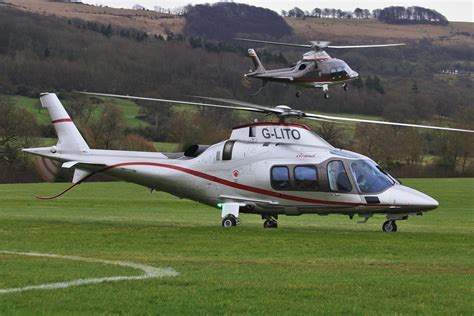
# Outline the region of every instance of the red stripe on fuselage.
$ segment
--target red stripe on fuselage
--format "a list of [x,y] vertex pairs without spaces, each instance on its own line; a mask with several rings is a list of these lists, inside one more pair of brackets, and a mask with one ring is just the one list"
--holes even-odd
[[233,130],[238,129],[249,127],[264,126],[283,126],[299,128],[310,130],[306,125],[297,124],[293,123],[287,123],[267,122],[263,122],[261,123],[253,123],[237,126],[238,127],[233,127]]
[[188,174],[231,187],[242,190],[256,193],[283,199],[301,202],[310,203],[331,205],[352,206],[388,206],[381,204],[370,204],[346,202],[331,201],[309,198],[276,192],[259,188],[237,183],[217,177],[198,171],[174,165],[160,163],[146,162],[128,162],[112,165],[101,171],[106,171],[114,168],[137,165],[138,166],[156,166],[180,171]]
[[73,122],[71,118],[62,118],[64,119],[60,119],[54,120],[52,121],[53,125],[54,123],[69,122]]

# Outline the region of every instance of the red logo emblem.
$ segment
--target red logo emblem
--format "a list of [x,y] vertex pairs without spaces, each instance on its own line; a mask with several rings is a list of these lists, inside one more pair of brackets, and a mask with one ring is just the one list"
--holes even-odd
[[239,177],[239,171],[238,170],[234,170],[232,174],[233,178],[235,179]]

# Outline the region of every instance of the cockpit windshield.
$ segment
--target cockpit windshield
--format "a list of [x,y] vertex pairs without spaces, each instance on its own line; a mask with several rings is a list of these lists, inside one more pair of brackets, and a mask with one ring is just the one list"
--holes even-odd
[[343,67],[344,71],[348,74],[351,74],[353,72],[351,68],[346,64],[345,63]]
[[357,160],[350,163],[352,173],[361,192],[364,193],[376,193],[381,192],[385,190],[389,187],[394,185],[394,181],[388,176],[381,171],[376,164],[371,161],[367,160]]

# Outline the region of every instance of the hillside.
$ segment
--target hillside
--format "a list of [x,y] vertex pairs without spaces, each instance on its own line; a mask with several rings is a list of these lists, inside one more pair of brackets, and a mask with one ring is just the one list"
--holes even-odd
[[[451,22],[446,26],[424,25],[402,25],[386,24],[374,19],[352,19],[306,18],[306,19],[286,17],[285,21],[293,30],[296,38],[300,38],[308,40],[336,40],[353,42],[357,40],[373,42],[380,39],[387,40],[414,40],[429,39],[440,45],[447,45],[451,46],[464,45],[474,47],[474,28],[473,23],[465,22]],[[126,9],[118,9],[106,7],[99,7],[83,4],[73,4],[50,2],[46,0],[3,0],[4,4],[0,3],[0,6],[6,5],[30,12],[69,18],[78,18],[83,20],[115,25],[143,30],[151,34],[164,34],[168,31],[175,33],[182,33],[185,27],[186,22],[184,18],[170,14],[164,14],[152,11],[141,11]]]
[[[29,96],[36,100],[40,92],[48,91],[61,93],[78,90],[178,99],[183,99],[190,95],[198,95],[238,99],[269,106],[286,104],[297,109],[333,113],[368,115],[394,121],[447,125],[471,128],[474,118],[473,59],[468,36],[458,37],[467,41],[462,44],[455,35],[441,42],[440,37],[451,32],[467,33],[464,24],[452,24],[445,28],[433,26],[386,25],[370,20],[331,20],[327,19],[285,20],[296,30],[294,35],[281,38],[289,42],[299,42],[311,39],[329,39],[337,43],[407,41],[408,46],[383,49],[337,50],[329,53],[344,60],[361,75],[361,80],[352,84],[346,93],[341,87],[332,87],[329,101],[322,98],[320,90],[305,90],[300,98],[295,98],[295,88],[271,83],[257,97],[250,94],[259,88],[259,82],[248,82],[241,77],[251,67],[246,44],[178,36],[165,39],[153,36],[133,37],[127,32],[121,33],[120,26],[77,21],[51,14],[38,14],[24,8],[18,10],[19,3],[30,4],[34,1],[19,1],[12,5],[0,5],[0,94]],[[474,174],[473,147],[474,141],[456,135],[405,129],[378,128],[363,126],[353,128],[340,125],[315,127],[317,131],[332,144],[368,155],[386,167],[403,171],[395,174],[456,175]],[[126,145],[117,141],[106,148],[125,148],[138,143],[134,137],[141,136],[153,142],[180,143],[184,145],[194,143],[208,144],[225,139],[229,134],[229,127],[252,121],[255,117],[243,117],[236,113],[206,109],[175,111],[168,106],[139,102],[140,108],[132,103],[126,108],[121,104],[93,113],[88,134],[96,148],[103,148],[99,133],[92,133],[95,127],[99,127],[97,118],[107,118],[106,109],[121,123],[122,128],[114,132],[118,139],[130,134],[131,140]],[[257,49],[267,70],[282,67],[300,58],[304,50],[269,47]],[[49,119],[42,114],[36,117],[40,127],[39,132],[32,129],[20,131],[28,142],[30,136],[53,137],[54,131],[45,124]],[[77,104],[76,110],[94,108],[96,101],[70,94],[64,104]],[[36,101],[18,98],[25,103],[26,112],[18,112],[17,117],[30,113],[37,114]],[[77,8],[77,4],[61,4],[67,12]],[[424,168],[424,157],[431,156],[429,168]],[[433,31],[432,42],[422,35]],[[118,116],[117,106],[122,108],[123,118]],[[375,90],[374,81],[384,88]],[[459,71],[446,74],[445,69]],[[31,145],[12,144],[23,148]],[[3,108],[8,110],[8,101]],[[319,33],[307,30],[317,29]]]
[[140,11],[128,9],[118,9],[107,7],[102,7],[76,3],[66,3],[50,2],[46,0],[4,0],[0,6],[7,6],[28,12],[68,18],[78,18],[87,21],[98,22],[104,24],[118,25],[127,28],[133,28],[148,32],[150,34],[164,35],[170,31],[174,33],[181,33],[185,23],[185,19],[175,15],[159,13],[152,11]]
[[380,39],[387,40],[401,40],[410,41],[426,39],[433,41],[435,44],[452,46],[463,45],[468,45],[474,48],[474,24],[467,22],[450,22],[448,26],[426,25],[408,25],[386,24],[374,19],[328,19],[309,18],[303,19],[291,17],[286,17],[285,20],[293,29],[296,35],[308,40],[344,40],[352,42],[367,40],[370,42]]

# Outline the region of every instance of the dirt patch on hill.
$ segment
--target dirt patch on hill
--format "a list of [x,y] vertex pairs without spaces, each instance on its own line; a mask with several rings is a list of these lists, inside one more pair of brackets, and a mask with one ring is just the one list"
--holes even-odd
[[157,34],[165,35],[169,30],[174,33],[181,33],[185,23],[185,19],[175,15],[159,13],[152,11],[124,9],[118,9],[106,7],[101,7],[78,3],[64,3],[50,2],[43,0],[0,0],[0,7],[5,6],[12,7],[24,11],[48,15],[53,15],[68,18],[79,18],[88,21],[92,21],[106,24],[118,25],[138,29],[146,32],[152,35]]
[[290,18],[285,18],[286,22],[294,29],[295,33],[309,40],[334,40],[334,38],[347,40],[352,43],[362,40],[370,42],[379,39],[385,39],[389,42],[395,40],[420,40],[425,38],[434,41],[438,44],[443,45],[469,45],[474,47],[474,38],[473,23],[465,22],[450,22],[448,26],[426,25],[399,25],[382,23],[377,20],[369,19],[328,19],[308,18],[304,19]]

